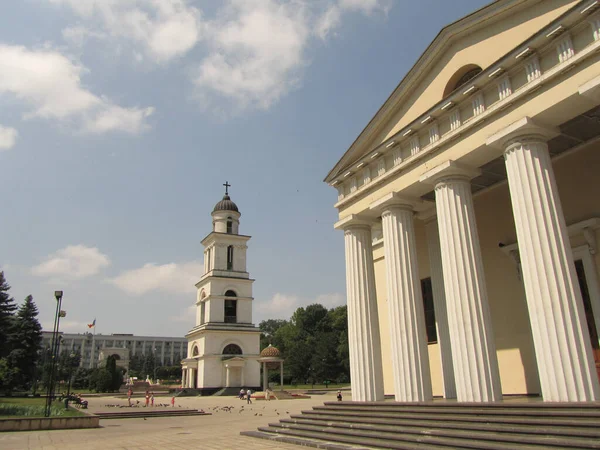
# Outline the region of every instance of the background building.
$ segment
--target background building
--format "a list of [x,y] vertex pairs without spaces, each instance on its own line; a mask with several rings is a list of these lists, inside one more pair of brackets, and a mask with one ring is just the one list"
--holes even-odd
[[[103,350],[109,348],[128,349],[130,357],[154,354],[157,362],[162,366],[170,366],[179,365],[180,361],[187,357],[187,340],[181,337],[135,336],[131,334],[112,334],[108,335],[87,333],[80,334],[60,333],[62,339],[60,351],[66,349],[81,355],[80,367],[87,368],[97,367]],[[51,346],[52,332],[43,331],[43,347]]]

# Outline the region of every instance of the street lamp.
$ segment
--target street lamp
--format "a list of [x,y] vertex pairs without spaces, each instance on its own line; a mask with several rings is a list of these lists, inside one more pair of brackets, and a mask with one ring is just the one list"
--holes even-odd
[[57,354],[59,342],[58,335],[60,317],[63,316],[61,309],[63,291],[55,291],[54,295],[56,300],[56,307],[54,324],[51,347],[51,369],[47,388],[45,409],[44,414],[45,417],[49,417],[51,412],[52,399],[54,390],[55,375],[58,356]]

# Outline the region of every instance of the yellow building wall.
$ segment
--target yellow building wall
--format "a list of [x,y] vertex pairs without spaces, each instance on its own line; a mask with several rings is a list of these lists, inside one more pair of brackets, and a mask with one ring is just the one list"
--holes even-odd
[[[503,393],[508,394],[539,394],[540,388],[526,300],[523,286],[518,277],[516,263],[499,248],[499,242],[508,245],[517,242],[508,184],[503,183],[475,196],[474,203],[478,232],[480,240],[487,288]],[[600,142],[562,156],[554,161],[555,174],[567,225],[594,217],[600,217],[600,178],[597,173],[600,168]],[[375,269],[382,343],[381,347],[384,364],[385,394],[394,394],[390,352],[390,342],[383,249],[380,245],[373,253],[376,259]],[[420,278],[426,278],[430,274],[426,237],[423,222],[415,220],[415,232],[417,237]],[[429,351],[434,397],[443,395],[443,384],[438,344],[430,344]],[[596,253],[596,270],[599,277],[600,258]],[[580,245],[582,240],[576,238],[571,241],[572,246]]]

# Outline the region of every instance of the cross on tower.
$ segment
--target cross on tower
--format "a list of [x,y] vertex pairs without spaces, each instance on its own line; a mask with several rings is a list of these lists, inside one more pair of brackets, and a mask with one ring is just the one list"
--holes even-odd
[[226,183],[222,185],[225,186],[226,190],[225,194],[228,195],[228,188],[232,186],[226,181]]

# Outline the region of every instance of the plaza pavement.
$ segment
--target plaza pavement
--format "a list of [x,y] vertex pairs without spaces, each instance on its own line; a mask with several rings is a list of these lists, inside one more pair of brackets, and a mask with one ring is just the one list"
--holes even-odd
[[[240,431],[255,430],[259,427],[321,404],[325,401],[335,401],[335,394],[315,395],[308,399],[280,400],[253,400],[253,405],[248,405],[245,400],[229,397],[190,397],[176,398],[176,407],[202,409],[213,414],[202,416],[173,417],[100,420],[101,429],[63,430],[0,433],[0,450],[24,449],[80,449],[84,450],[99,449],[127,449],[131,450],[144,449],[216,449],[220,450],[237,449],[251,450],[258,449],[282,449],[299,450],[298,446],[241,436]],[[110,411],[125,411],[130,410],[106,407],[105,405],[127,405],[127,398],[103,397],[89,398],[91,412]],[[155,404],[170,404],[171,397],[155,397]],[[229,412],[221,408],[230,406],[234,407]]]

